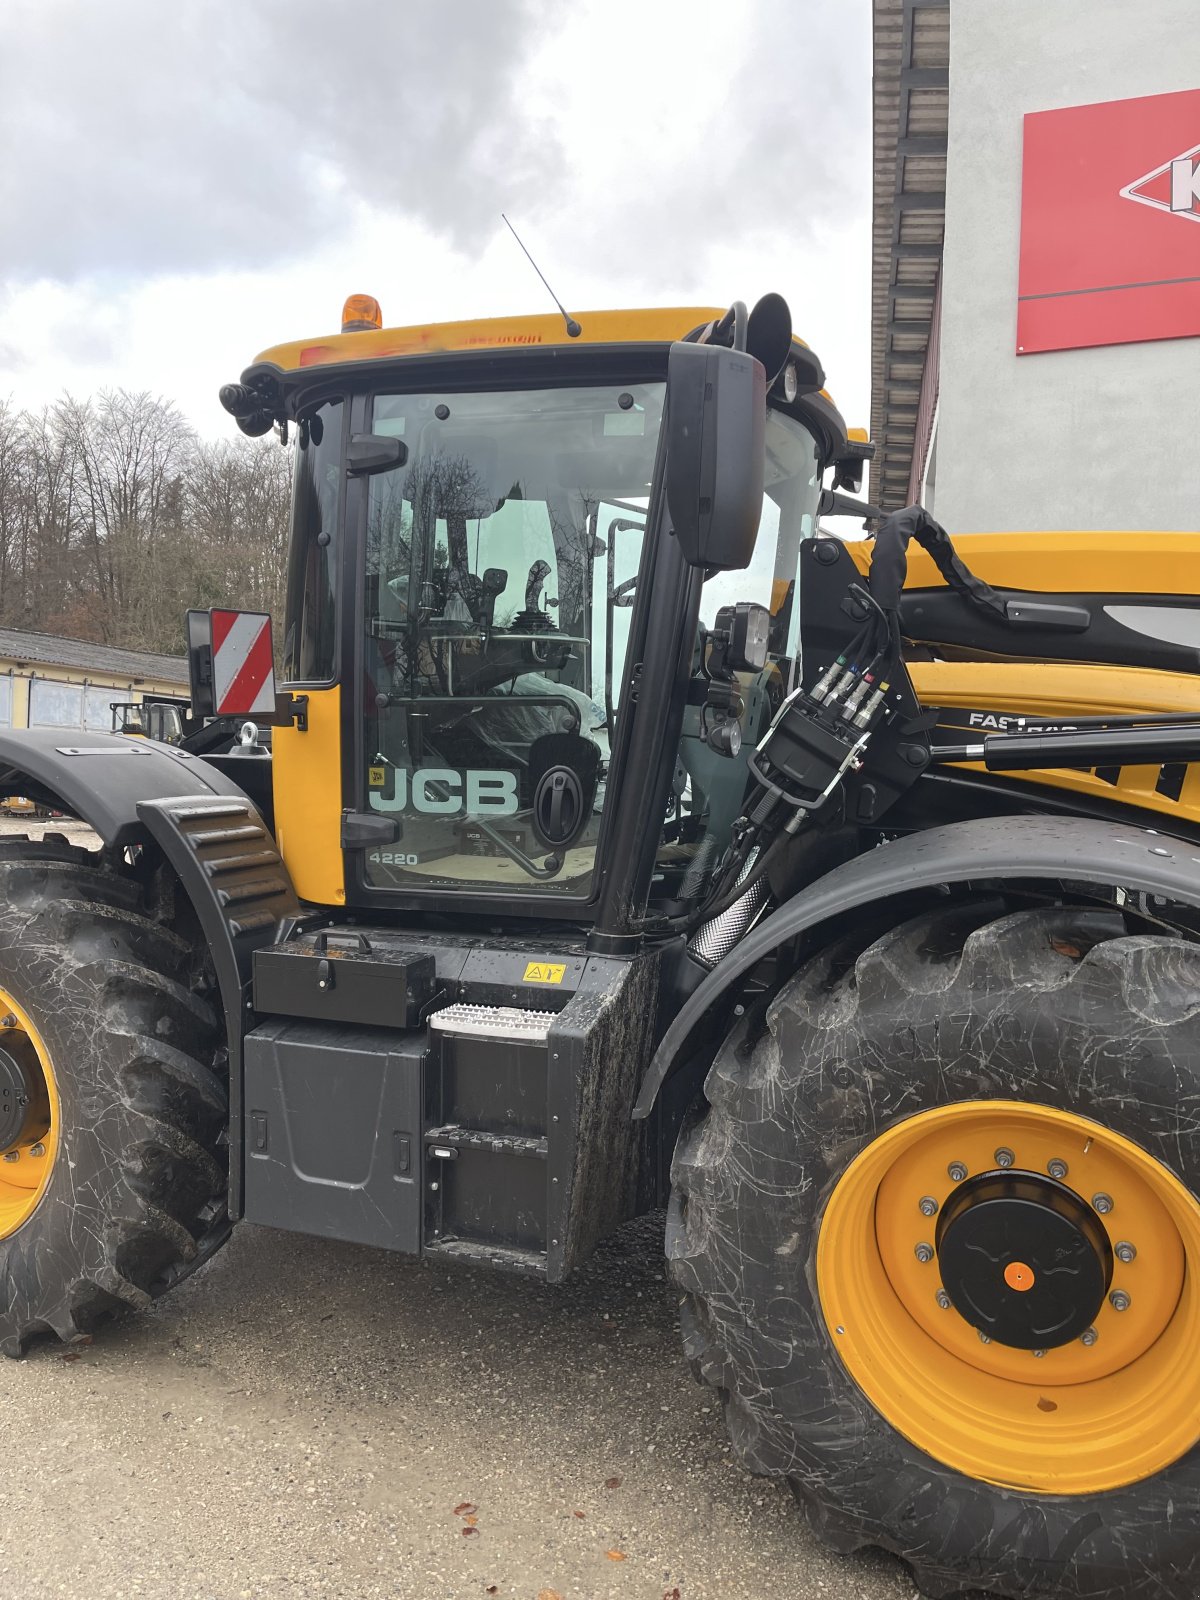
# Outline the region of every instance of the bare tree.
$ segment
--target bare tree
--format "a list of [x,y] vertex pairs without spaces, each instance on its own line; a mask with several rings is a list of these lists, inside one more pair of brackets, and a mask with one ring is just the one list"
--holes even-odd
[[268,611],[282,620],[292,455],[272,439],[201,443],[171,401],[115,389],[88,401],[65,394],[55,405],[33,414],[0,401],[0,620],[13,626],[47,630],[129,647],[179,654],[183,644],[183,612],[190,607],[225,604]]

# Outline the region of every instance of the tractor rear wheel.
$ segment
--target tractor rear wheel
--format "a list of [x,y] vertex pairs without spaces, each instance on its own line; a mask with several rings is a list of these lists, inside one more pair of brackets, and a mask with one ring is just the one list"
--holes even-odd
[[706,1081],[707,1105],[686,1125],[676,1152],[667,1244],[669,1273],[684,1292],[684,1341],[699,1375],[721,1392],[734,1445],[751,1470],[789,1478],[818,1532],[839,1551],[879,1545],[905,1559],[923,1593],[1189,1600],[1200,1591],[1200,1043],[1200,947],[1173,936],[1132,932],[1119,912],[1058,906],[1005,913],[993,902],[930,912],[860,948],[851,943],[823,952],[725,1043]]
[[32,1335],[49,1332],[71,1341],[114,1310],[143,1307],[206,1258],[226,1237],[224,1137],[228,1096],[218,1068],[220,1031],[213,1009],[194,989],[196,960],[192,947],[146,914],[139,887],[88,852],[53,840],[0,842],[0,1351],[18,1356]]

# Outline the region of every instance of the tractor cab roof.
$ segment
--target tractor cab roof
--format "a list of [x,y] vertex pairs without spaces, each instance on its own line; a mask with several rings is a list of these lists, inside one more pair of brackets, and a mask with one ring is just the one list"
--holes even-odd
[[[578,313],[578,334],[571,338],[563,318],[555,314],[504,317],[390,328],[382,326],[377,304],[367,296],[352,296],[347,303],[342,332],[275,345],[263,351],[245,371],[241,381],[265,395],[270,391],[278,416],[294,416],[313,388],[327,389],[331,381],[343,377],[360,382],[375,363],[403,363],[473,355],[534,358],[543,350],[558,363],[569,353],[572,360],[620,348],[648,353],[726,315],[723,308],[705,306],[592,311]],[[826,464],[838,458],[846,447],[847,425],[824,387],[800,394],[790,403],[776,384],[771,403],[805,421],[817,435]],[[816,369],[818,384],[824,384],[823,369],[805,341],[793,336],[793,346],[806,352],[808,365]]]

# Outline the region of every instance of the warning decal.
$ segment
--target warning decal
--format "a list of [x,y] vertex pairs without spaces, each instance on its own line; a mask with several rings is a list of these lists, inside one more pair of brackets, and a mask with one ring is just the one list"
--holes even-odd
[[522,981],[530,983],[561,984],[566,971],[565,964],[531,962],[526,965]]
[[211,613],[214,707],[216,715],[269,714],[275,710],[275,692],[271,624],[269,615],[214,609]]

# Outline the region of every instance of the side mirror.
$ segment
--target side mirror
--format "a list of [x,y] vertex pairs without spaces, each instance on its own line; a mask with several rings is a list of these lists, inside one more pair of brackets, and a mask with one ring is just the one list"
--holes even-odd
[[688,565],[717,570],[745,569],[753,555],[764,493],[766,380],[763,364],[748,353],[718,346],[679,342],[671,346],[668,369],[666,427],[667,441],[666,489],[668,509],[676,536]]
[[370,475],[391,470],[406,463],[409,449],[403,440],[395,436],[376,434],[356,434],[351,437],[346,458],[346,471],[353,475]]
[[192,716],[199,719],[214,715],[213,702],[211,634],[211,613],[200,610],[189,610],[186,614],[186,633],[191,711]]

